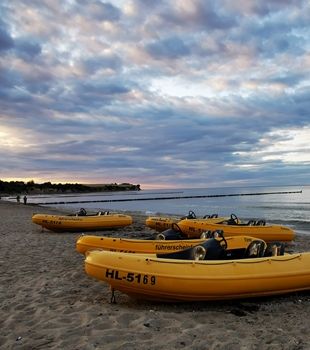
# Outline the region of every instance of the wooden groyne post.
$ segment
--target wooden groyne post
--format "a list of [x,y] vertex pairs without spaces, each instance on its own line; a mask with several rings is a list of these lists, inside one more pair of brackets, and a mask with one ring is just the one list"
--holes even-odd
[[112,199],[92,200],[70,201],[47,202],[37,203],[39,205],[52,205],[67,204],[90,203],[94,203],[98,202],[102,203],[121,202],[137,201],[158,200],[172,200],[179,199],[202,198],[215,198],[224,197],[247,196],[270,195],[280,194],[284,194],[303,193],[300,189],[299,191],[289,191],[267,192],[262,192],[244,193],[222,194],[197,195],[181,196],[157,197],[135,198]]

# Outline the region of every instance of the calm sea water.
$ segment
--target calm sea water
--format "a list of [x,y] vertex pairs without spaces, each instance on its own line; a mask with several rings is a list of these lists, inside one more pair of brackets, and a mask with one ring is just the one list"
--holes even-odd
[[[77,195],[54,195],[28,196],[28,202],[60,208],[74,212],[83,207],[89,212],[102,210],[121,211],[139,211],[148,215],[171,214],[182,216],[193,210],[197,216],[203,216],[207,214],[217,213],[221,216],[227,216],[233,213],[239,217],[246,220],[253,218],[264,219],[269,223],[281,224],[291,227],[297,232],[310,233],[310,186],[289,186],[285,187],[253,187],[231,188],[213,188],[166,190],[144,190],[137,192],[96,193]],[[286,192],[294,192],[303,191],[299,193],[231,196],[203,198],[173,198],[173,197],[244,194],[255,193]],[[146,200],[149,198],[156,198],[156,200]],[[164,198],[171,197],[171,199],[159,199]]]

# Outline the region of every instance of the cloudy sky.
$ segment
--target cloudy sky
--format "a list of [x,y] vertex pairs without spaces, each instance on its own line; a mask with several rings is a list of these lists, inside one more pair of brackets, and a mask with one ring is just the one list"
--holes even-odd
[[9,180],[95,183],[128,182],[141,185],[142,189],[151,188],[240,186],[257,185],[310,184],[310,4],[308,0],[218,0],[128,0],[103,1],[63,0],[2,0],[0,6],[0,180]]

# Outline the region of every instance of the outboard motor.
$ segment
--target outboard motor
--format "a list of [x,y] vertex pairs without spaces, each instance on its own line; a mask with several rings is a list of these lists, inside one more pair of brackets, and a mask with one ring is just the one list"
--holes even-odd
[[185,237],[180,227],[175,223],[173,223],[170,229],[168,229],[156,235],[155,239],[164,240],[175,240],[184,239]]
[[176,231],[171,228],[172,229],[168,229],[162,232],[157,234],[155,237],[156,240],[178,240],[183,238],[185,238],[181,236],[180,232]]
[[162,254],[157,254],[157,258],[175,259],[192,260],[219,260],[225,258],[225,248],[223,248],[218,240],[212,237],[203,243],[196,246],[172,253]]

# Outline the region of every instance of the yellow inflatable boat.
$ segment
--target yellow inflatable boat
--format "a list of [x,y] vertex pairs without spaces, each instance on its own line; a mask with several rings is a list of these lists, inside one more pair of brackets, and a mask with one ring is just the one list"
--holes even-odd
[[[99,249],[111,251],[125,252],[129,253],[156,254],[168,253],[180,251],[201,244],[206,241],[206,239],[172,240],[153,240],[131,239],[106,237],[90,235],[81,235],[76,242],[76,249],[79,253],[84,254],[89,250],[94,250]],[[223,238],[219,238],[228,249],[242,249],[248,245],[255,238],[244,236],[238,236],[234,237],[228,237],[224,240]]]
[[[196,215],[193,211],[189,211],[188,215],[186,216],[181,218],[171,217],[151,216],[147,218],[145,222],[146,226],[155,230],[159,232],[161,232],[170,228],[171,228],[174,223],[177,223],[182,220],[186,219],[188,220],[197,219]],[[223,217],[218,217],[218,214],[212,214],[210,215],[206,215],[201,219],[207,219],[211,221],[209,222],[220,222],[226,220],[230,219],[229,218]]]
[[239,235],[245,235],[262,239],[268,242],[273,241],[291,241],[295,238],[295,234],[293,230],[287,227],[279,225],[267,225],[264,220],[251,220],[247,223],[239,223],[241,222],[233,213],[230,219],[219,222],[212,222],[208,219],[195,219],[189,220],[185,219],[180,221],[176,224],[174,224],[174,229],[180,231],[181,235],[188,238],[199,238],[203,232],[208,231],[223,230],[225,237]]
[[170,228],[171,228],[172,224],[180,221],[180,219],[171,217],[166,217],[154,216],[152,217],[148,217],[145,222],[146,226],[150,228],[157,230],[155,231],[161,232]]
[[87,215],[85,209],[74,215],[59,215],[37,214],[32,215],[32,222],[54,232],[70,232],[93,231],[115,228],[124,227],[132,224],[132,217],[127,215],[119,214],[111,214],[108,212],[100,212],[94,215]]
[[178,259],[159,258],[155,256],[93,250],[86,253],[85,268],[87,274],[97,279],[107,282],[113,290],[118,290],[130,296],[142,299],[149,299],[163,301],[197,301],[231,299],[268,296],[306,290],[310,290],[310,253],[302,253],[298,254],[230,260],[191,261]]

